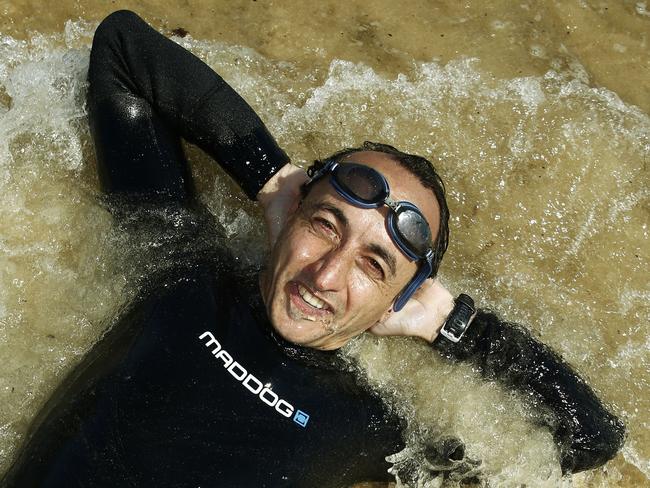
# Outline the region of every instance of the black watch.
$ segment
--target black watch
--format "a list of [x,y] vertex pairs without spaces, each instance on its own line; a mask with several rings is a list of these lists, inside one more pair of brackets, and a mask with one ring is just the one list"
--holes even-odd
[[441,341],[454,343],[458,343],[467,330],[476,311],[473,299],[468,294],[460,294],[455,300],[455,304],[442,327],[435,342]]

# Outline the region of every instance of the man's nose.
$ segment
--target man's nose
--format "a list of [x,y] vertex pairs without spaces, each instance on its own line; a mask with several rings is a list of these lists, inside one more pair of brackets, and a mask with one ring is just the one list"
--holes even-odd
[[331,249],[318,260],[314,264],[312,268],[312,282],[320,291],[335,291],[340,289],[345,286],[352,263],[352,257],[350,252],[344,248],[338,247],[339,248]]

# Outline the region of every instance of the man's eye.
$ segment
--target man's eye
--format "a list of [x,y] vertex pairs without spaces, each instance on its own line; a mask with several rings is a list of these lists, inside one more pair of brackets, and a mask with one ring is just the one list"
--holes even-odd
[[372,258],[367,258],[368,267],[370,268],[371,272],[375,277],[379,279],[383,279],[385,275],[384,271],[382,267],[379,263],[379,262]]
[[334,225],[329,221],[323,218],[316,217],[315,220],[317,226],[325,230],[326,232],[331,233],[336,233],[336,229]]

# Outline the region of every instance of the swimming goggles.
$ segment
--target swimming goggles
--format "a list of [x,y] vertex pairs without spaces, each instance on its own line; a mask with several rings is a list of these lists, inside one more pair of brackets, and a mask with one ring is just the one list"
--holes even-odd
[[413,204],[407,201],[396,201],[390,198],[390,190],[386,178],[378,171],[368,166],[350,162],[341,163],[331,160],[326,162],[325,166],[312,175],[308,185],[329,174],[331,175],[330,182],[340,196],[356,207],[367,209],[378,208],[385,205],[391,209],[387,222],[388,233],[395,244],[410,260],[420,262],[420,266],[415,276],[405,287],[396,298],[393,307],[396,312],[402,309],[411,296],[432,273],[433,267],[432,263],[434,255],[431,240],[431,230],[422,212]]

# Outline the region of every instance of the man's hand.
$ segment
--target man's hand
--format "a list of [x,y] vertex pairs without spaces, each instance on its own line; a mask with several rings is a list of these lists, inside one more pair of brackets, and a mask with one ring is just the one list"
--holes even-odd
[[383,336],[395,335],[414,336],[423,338],[429,342],[433,341],[437,336],[445,320],[454,306],[454,299],[450,292],[437,280],[427,280],[399,312],[391,312],[384,321],[379,322],[369,329],[371,333]]
[[301,186],[310,179],[304,170],[298,167],[288,163],[275,174],[264,186],[257,195],[257,199],[264,208],[264,214],[270,246],[273,246],[289,215],[295,211],[299,204],[301,196]]

